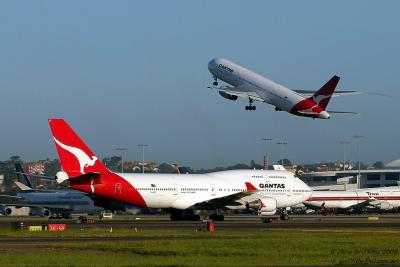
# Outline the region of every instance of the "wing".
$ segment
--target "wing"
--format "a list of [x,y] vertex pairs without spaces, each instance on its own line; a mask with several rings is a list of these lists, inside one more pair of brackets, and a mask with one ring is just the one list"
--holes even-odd
[[257,101],[261,101],[264,102],[264,100],[257,92],[248,90],[248,86],[244,85],[239,85],[241,86],[233,87],[228,86],[214,87],[209,87],[207,88],[214,89],[215,89],[221,92],[224,92],[234,96],[245,98],[250,98]]
[[[361,92],[353,90],[348,90],[346,91],[336,91],[331,95],[334,97],[340,96],[353,95],[361,94]],[[314,95],[316,91],[308,90],[292,90],[295,92],[304,96],[305,97],[310,97]]]
[[248,198],[253,196],[254,200],[259,198],[258,195],[258,191],[242,191],[244,192],[239,192],[228,196],[220,197],[212,199],[197,203],[192,206],[195,209],[227,209],[228,206],[242,206],[246,203],[243,203],[242,199],[244,198]]
[[229,209],[229,207],[244,206],[246,202],[249,202],[260,198],[259,193],[260,191],[255,188],[251,183],[247,182],[245,184],[247,190],[234,193],[226,196],[220,197],[207,196],[195,197],[190,196],[177,200],[174,206],[183,209],[191,208],[198,209]]

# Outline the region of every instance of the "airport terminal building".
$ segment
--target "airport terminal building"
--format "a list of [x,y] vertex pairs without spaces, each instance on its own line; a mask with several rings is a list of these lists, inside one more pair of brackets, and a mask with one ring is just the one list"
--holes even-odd
[[[353,190],[359,188],[367,188],[391,186],[400,186],[400,158],[386,165],[386,169],[359,170],[351,170],[316,172],[303,173],[301,176],[302,180],[315,190]],[[359,180],[359,187],[358,185],[357,180]],[[359,179],[357,178],[359,174]]]

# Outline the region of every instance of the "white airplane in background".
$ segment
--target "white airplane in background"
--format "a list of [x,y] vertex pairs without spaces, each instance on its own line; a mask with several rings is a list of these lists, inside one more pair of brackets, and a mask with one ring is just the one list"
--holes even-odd
[[[114,173],[108,170],[63,119],[50,119],[49,123],[60,159],[63,171],[56,173],[56,179],[59,184],[67,180],[71,188],[105,198],[140,207],[163,209],[170,211],[172,220],[197,220],[201,217],[195,214],[193,210],[215,210],[236,209],[253,210],[260,216],[274,215],[279,208],[285,208],[303,202],[309,198],[312,192],[310,188],[301,180],[288,171],[238,170],[216,172],[205,174],[168,174]],[[213,220],[223,220],[223,216],[216,213],[209,217]]]
[[367,208],[372,208],[384,210],[389,210],[400,207],[400,187],[396,186],[390,187],[368,188],[349,191],[314,191],[309,199],[303,203],[307,206],[319,208],[332,209],[343,209],[351,211],[361,211]]
[[[238,97],[249,98],[249,106],[244,107],[247,110],[254,110],[257,108],[252,104],[254,100],[264,102],[275,106],[275,111],[285,111],[295,115],[314,118],[329,119],[330,113],[353,114],[357,114],[353,112],[327,111],[326,108],[330,100],[331,96],[337,96],[353,94],[357,94],[357,91],[339,91],[335,93],[334,91],[339,81],[340,77],[334,75],[319,91],[299,90],[292,90],[287,88],[226,59],[218,58],[214,58],[208,64],[208,69],[214,78],[213,87],[208,87],[218,90],[221,96],[230,100],[237,100]],[[223,81],[230,85],[218,87],[218,79]]]

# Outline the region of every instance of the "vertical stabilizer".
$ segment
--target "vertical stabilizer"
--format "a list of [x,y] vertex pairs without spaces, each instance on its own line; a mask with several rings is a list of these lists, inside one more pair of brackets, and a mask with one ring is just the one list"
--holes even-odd
[[340,79],[340,77],[335,75],[311,97],[309,99],[316,103],[316,104],[324,110],[325,110],[329,102],[332,95],[335,90],[338,83]]

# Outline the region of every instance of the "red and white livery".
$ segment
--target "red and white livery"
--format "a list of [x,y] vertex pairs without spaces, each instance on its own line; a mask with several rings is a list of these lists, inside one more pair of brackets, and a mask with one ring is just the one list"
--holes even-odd
[[[272,215],[276,213],[277,209],[292,206],[303,202],[311,196],[311,189],[303,182],[291,173],[286,171],[238,170],[216,172],[205,174],[164,174],[114,173],[108,170],[103,164],[70,127],[63,119],[50,119],[49,122],[55,144],[61,161],[62,171],[57,173],[56,178],[59,183],[68,180],[71,188],[102,197],[140,207],[149,208],[158,208],[170,210],[172,220],[193,219],[199,219],[199,216],[194,214],[193,210],[247,209],[253,210],[262,216]],[[213,214],[214,218],[224,218]]]
[[[213,88],[218,90],[220,95],[230,100],[236,100],[240,97],[249,98],[249,105],[245,107],[248,110],[255,110],[256,108],[253,104],[254,101],[261,101],[275,106],[275,111],[285,111],[295,115],[314,118],[326,119],[330,119],[330,113],[345,113],[356,114],[353,112],[327,111],[326,108],[332,96],[336,96],[354,94],[358,93],[355,91],[334,91],[341,77],[335,75],[324,85],[318,91],[302,90],[292,90],[247,69],[226,59],[218,58],[214,58],[208,64],[208,68],[214,79]],[[218,87],[218,79],[226,82],[230,86],[222,86]]]
[[309,199],[303,204],[313,207],[331,209],[362,210],[366,208],[372,208],[385,210],[389,210],[400,207],[400,187],[395,186],[393,187],[367,188],[350,191],[314,191]]

